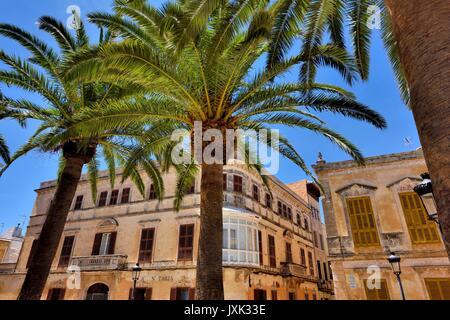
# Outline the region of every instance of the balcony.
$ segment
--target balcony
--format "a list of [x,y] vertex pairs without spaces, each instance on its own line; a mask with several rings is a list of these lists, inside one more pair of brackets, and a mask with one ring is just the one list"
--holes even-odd
[[79,267],[82,271],[95,270],[121,270],[127,268],[127,255],[120,255],[117,254],[113,255],[108,255],[88,256],[84,256],[72,257],[70,265]]
[[328,280],[319,280],[317,284],[318,286],[318,290],[321,291],[331,293],[333,292],[333,286],[332,281]]
[[13,273],[15,269],[16,263],[0,263],[0,274],[2,274]]
[[290,276],[303,277],[301,278],[307,277],[306,267],[305,266],[289,262],[281,262],[281,274],[284,276]]

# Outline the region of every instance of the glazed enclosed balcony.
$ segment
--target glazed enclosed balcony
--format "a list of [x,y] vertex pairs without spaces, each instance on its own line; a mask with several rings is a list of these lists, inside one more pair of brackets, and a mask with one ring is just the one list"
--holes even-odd
[[83,271],[92,270],[119,270],[127,268],[127,255],[113,254],[109,255],[98,255],[84,256],[72,257],[70,265],[78,267]]

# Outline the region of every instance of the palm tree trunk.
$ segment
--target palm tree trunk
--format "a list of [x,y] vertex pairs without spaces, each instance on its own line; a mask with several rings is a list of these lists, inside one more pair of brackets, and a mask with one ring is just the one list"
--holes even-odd
[[196,286],[196,298],[200,300],[224,300],[222,264],[222,236],[223,220],[222,216],[223,200],[223,164],[208,164],[202,163],[201,186],[200,223],[199,249],[197,263]]
[[450,67],[449,63],[450,59],[450,5],[448,0],[422,1],[401,0],[384,0],[392,20],[393,26],[402,65],[405,71],[410,90],[412,111],[415,119],[429,172],[432,180],[439,220],[442,228],[443,238],[450,259]]
[[27,272],[25,279],[17,300],[39,300],[45,287],[47,278],[62,234],[64,229],[70,207],[75,194],[85,160],[81,157],[66,157],[66,161],[54,196],[48,210],[47,216],[41,231],[33,258]]

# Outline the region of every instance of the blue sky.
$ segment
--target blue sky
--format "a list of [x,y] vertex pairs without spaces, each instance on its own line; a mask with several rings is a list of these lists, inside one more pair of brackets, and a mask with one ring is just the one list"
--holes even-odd
[[[376,129],[365,123],[330,114],[323,114],[322,118],[329,127],[343,134],[361,149],[365,156],[415,150],[420,144],[412,115],[400,99],[395,80],[378,32],[374,33],[371,51],[371,60],[370,81],[363,83],[356,83],[352,88],[348,88],[334,71],[323,69],[319,72],[319,82],[343,85],[355,93],[360,101],[372,107],[384,116],[388,123],[388,128],[382,131]],[[35,199],[35,191],[41,181],[55,179],[58,156],[34,152],[14,163],[0,179],[0,231],[23,221],[30,215]],[[22,0],[0,1],[0,22],[15,24],[48,42],[54,44],[44,32],[39,31],[35,23],[41,15],[50,15],[65,22],[70,15],[65,11],[71,5],[76,5],[80,7],[83,21],[89,12],[110,10],[111,0],[42,0],[38,1]],[[325,160],[329,162],[350,159],[347,155],[325,139],[315,134],[303,130],[282,128],[281,133],[288,137],[310,166],[315,162],[319,151],[324,155]],[[26,141],[38,124],[30,122],[27,129],[22,129],[15,123],[3,120],[0,124],[0,131],[6,138],[11,150],[15,150]],[[287,183],[305,178],[303,172],[282,158],[278,178]],[[0,37],[0,48],[8,53],[25,57],[27,53],[14,42]],[[41,103],[39,98],[19,90],[0,85],[0,89],[5,95],[16,98],[29,97]],[[93,39],[97,39],[97,29],[91,25],[87,28]],[[406,136],[411,138],[412,144],[406,146],[403,140]],[[162,0],[150,1],[157,4]],[[290,76],[295,79],[296,73]]]

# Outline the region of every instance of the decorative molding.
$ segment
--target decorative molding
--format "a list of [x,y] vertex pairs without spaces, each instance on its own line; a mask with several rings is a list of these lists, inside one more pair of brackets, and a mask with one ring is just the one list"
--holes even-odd
[[111,227],[115,227],[119,226],[119,224],[117,220],[115,218],[109,217],[110,218],[106,218],[102,219],[98,225],[99,228]]
[[361,183],[355,182],[340,188],[334,192],[340,195],[346,197],[353,196],[357,196],[370,193],[377,189],[377,187],[375,186],[363,183]]

